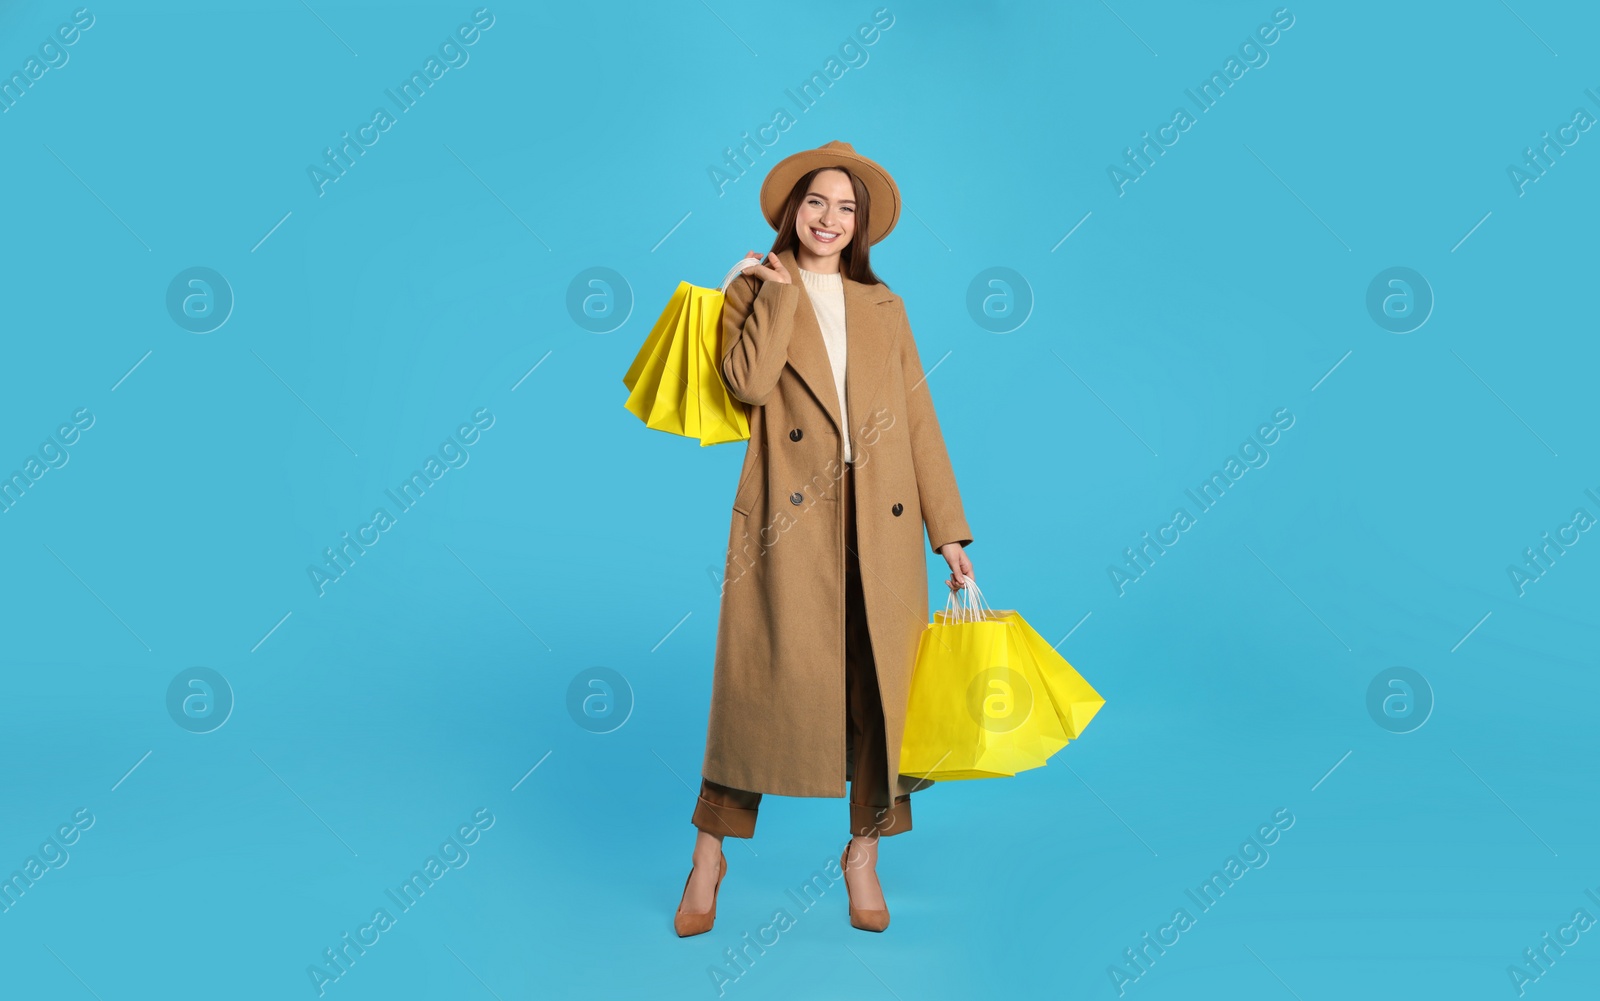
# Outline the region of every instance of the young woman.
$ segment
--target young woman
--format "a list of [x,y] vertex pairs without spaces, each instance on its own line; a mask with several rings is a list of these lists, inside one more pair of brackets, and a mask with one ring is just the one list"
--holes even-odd
[[946,585],[958,590],[973,568],[963,549],[973,541],[903,302],[871,271],[868,249],[891,231],[901,210],[897,185],[882,167],[838,141],[792,155],[774,167],[760,189],[763,214],[778,233],[764,262],[733,281],[725,293],[720,364],[729,392],[749,406],[750,439],[733,501],[702,783],[691,821],[699,830],[674,928],[681,937],[712,928],[718,887],[727,868],[722,837],[752,837],[762,794],[843,797],[849,780],[850,837],[840,858],[853,926],[881,932],[890,919],[875,870],[879,838],[911,829],[910,792],[929,783],[897,772],[916,647],[929,618],[923,534],[952,570]]

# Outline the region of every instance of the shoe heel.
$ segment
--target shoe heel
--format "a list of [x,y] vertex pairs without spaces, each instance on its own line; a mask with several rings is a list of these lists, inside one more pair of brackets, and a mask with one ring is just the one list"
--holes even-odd
[[[876,932],[881,932],[889,926],[890,916],[888,909],[859,909],[854,906],[853,899],[849,894],[849,886],[846,880],[849,917],[851,925],[858,929]],[[849,850],[848,841],[840,858],[841,874],[846,869]]]
[[[714,887],[712,905],[707,912],[683,912],[681,902],[674,916],[674,929],[679,937],[687,937],[708,932],[714,925],[720,884],[727,871],[727,863],[725,855],[719,851],[719,873]],[[685,882],[685,892],[693,873],[691,868],[691,873]]]

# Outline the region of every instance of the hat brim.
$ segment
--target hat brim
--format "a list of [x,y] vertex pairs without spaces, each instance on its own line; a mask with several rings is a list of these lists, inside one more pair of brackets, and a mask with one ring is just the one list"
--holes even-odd
[[763,214],[774,230],[778,228],[786,199],[797,181],[808,172],[820,167],[845,167],[861,180],[867,189],[871,202],[868,241],[869,245],[878,243],[892,231],[900,215],[900,195],[893,177],[877,163],[860,155],[824,149],[803,150],[786,158],[773,167],[764,180],[760,192],[760,201]]

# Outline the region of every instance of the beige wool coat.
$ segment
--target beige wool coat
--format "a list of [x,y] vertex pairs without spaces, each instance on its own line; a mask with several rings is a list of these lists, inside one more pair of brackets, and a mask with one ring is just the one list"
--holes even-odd
[[901,796],[931,783],[897,773],[918,637],[928,623],[929,570],[922,531],[934,552],[947,543],[973,541],[902,299],[884,287],[843,279],[847,349],[845,396],[852,428],[842,427],[831,361],[792,250],[778,253],[793,281],[790,285],[742,274],[727,288],[722,322],[721,369],[732,395],[750,405],[750,436],[734,498],[722,592],[703,777],[739,789],[790,796],[846,796],[845,525],[839,482],[844,474],[842,434],[852,434],[861,581],[885,722],[888,764],[885,786]]

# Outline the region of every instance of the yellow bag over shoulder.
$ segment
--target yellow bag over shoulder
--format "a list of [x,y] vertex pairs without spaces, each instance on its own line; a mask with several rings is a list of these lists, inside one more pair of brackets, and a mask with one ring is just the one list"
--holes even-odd
[[623,406],[653,429],[700,439],[702,446],[749,439],[748,408],[729,393],[720,371],[722,303],[727,285],[746,269],[762,264],[758,258],[744,258],[732,269],[717,289],[703,288],[681,281],[622,379],[630,394]]

